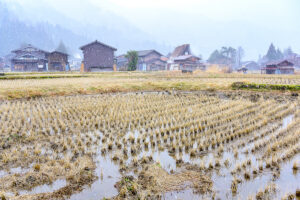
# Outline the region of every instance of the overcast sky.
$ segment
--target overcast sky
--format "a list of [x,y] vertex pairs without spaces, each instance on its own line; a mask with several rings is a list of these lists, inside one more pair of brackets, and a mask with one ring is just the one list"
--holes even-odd
[[[178,32],[179,36],[184,28],[188,31],[194,30],[189,26],[200,27],[206,32],[210,30],[206,26],[205,20],[213,22],[215,26],[225,23],[231,25],[227,32],[246,29],[250,35],[248,39],[245,33],[241,38],[237,38],[238,41],[224,41],[223,46],[231,42],[235,45],[243,45],[247,52],[248,47],[248,58],[257,58],[258,54],[265,53],[269,43],[273,42],[282,49],[291,45],[295,51],[300,51],[300,21],[300,0],[150,0],[106,0],[102,1],[96,0],[90,0],[95,5],[117,13],[127,19],[140,28],[170,43],[175,43],[178,37],[178,43],[183,42],[182,37],[176,36],[174,28],[170,28],[170,33],[166,33],[169,26],[173,26],[179,23]],[[256,38],[251,38],[251,33],[257,31],[252,29],[261,29],[270,30],[270,37],[268,38],[264,35],[257,34],[257,40],[262,44],[261,46],[255,41],[251,42],[257,44],[257,49],[250,45],[248,40]],[[201,48],[216,48],[213,41],[211,46],[206,45],[202,46],[200,41],[194,49],[201,54]],[[191,35],[187,33],[186,42],[189,43],[189,35],[191,42],[196,41]],[[195,28],[196,33],[201,41],[201,32]],[[295,33],[294,37],[290,37],[291,32]],[[236,25],[234,24],[238,21],[241,22]],[[242,27],[244,22],[246,27]],[[214,40],[213,37],[208,39]],[[247,30],[249,26],[251,30]],[[267,45],[264,48],[262,45]],[[259,32],[263,30],[256,30]]]
[[[162,43],[173,46],[179,45],[183,43],[191,43],[193,51],[197,54],[202,54],[207,58],[210,52],[222,46],[232,46],[236,48],[241,45],[245,50],[247,59],[257,59],[259,54],[265,54],[271,42],[283,50],[289,46],[295,51],[300,53],[300,0],[84,0],[6,0],[4,1],[19,2],[25,7],[37,8],[40,2],[45,2],[71,18],[78,21],[89,23],[96,23],[99,12],[110,12],[123,18],[139,29],[152,36],[156,40]],[[109,23],[109,17],[105,20]],[[116,23],[112,26],[118,26]]]

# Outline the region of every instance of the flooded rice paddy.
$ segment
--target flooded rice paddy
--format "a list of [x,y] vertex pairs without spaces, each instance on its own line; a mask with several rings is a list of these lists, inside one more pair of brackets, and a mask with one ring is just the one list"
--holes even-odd
[[[9,145],[2,146],[0,177],[0,191],[7,197],[13,199],[64,199],[77,200],[84,199],[97,200],[107,198],[133,199],[138,198],[173,199],[279,199],[296,198],[296,193],[300,188],[299,162],[300,158],[300,120],[299,101],[283,101],[258,99],[254,101],[241,97],[232,99],[216,96],[189,93],[183,94],[151,93],[147,94],[128,94],[49,98],[39,100],[30,100],[36,107],[27,102],[5,102],[0,105],[3,109],[0,123],[14,133],[25,132],[25,135],[17,136],[10,134],[9,138],[2,135]],[[166,183],[153,175],[149,175],[153,184],[164,184],[159,188],[145,183],[148,171],[158,166],[171,183]],[[6,106],[19,108],[23,107],[24,113],[17,117],[12,117]],[[196,180],[182,176],[195,173],[203,176]],[[19,124],[24,117],[25,130]],[[8,122],[15,122],[15,127],[10,128]],[[182,181],[178,182],[172,177],[181,177]],[[203,182],[207,182],[207,186],[198,186]],[[130,185],[122,185],[125,179]],[[8,152],[21,152],[13,155]],[[34,116],[45,116],[38,119]]]

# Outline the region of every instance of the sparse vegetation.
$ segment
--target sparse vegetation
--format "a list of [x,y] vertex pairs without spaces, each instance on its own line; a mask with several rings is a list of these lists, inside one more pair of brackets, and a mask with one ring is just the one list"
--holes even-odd
[[[245,185],[239,183],[252,184],[259,176],[278,182],[282,173],[286,173],[284,165],[288,164],[288,169],[299,170],[297,158],[300,152],[300,122],[299,99],[290,95],[230,91],[216,92],[168,92],[152,92],[117,94],[108,93],[96,95],[55,96],[46,98],[42,93],[39,98],[4,100],[0,101],[0,175],[0,191],[7,192],[10,196],[4,193],[5,198],[26,198],[21,194],[17,197],[19,191],[30,190],[40,185],[51,184],[58,180],[65,180],[67,185],[57,191],[47,193],[47,199],[66,199],[96,181],[97,177],[104,181],[110,175],[101,161],[117,168],[118,174],[121,178],[118,187],[119,195],[114,198],[135,199],[151,198],[160,199],[164,193],[190,188],[198,195],[219,196],[213,190],[214,176],[220,178],[227,176],[231,182],[221,186],[231,192],[228,198],[238,194]],[[183,83],[180,87],[184,90],[190,86],[195,87],[204,79],[209,80],[209,78],[193,76],[188,79],[180,75],[171,77],[177,81],[171,84],[159,73],[149,77],[170,87],[183,80],[189,82],[188,86]],[[256,184],[257,194],[250,194],[259,199],[264,199],[273,190],[268,187],[260,188]],[[115,80],[121,77],[111,78],[90,77],[82,80],[81,86],[92,80],[98,83]],[[48,84],[48,80],[32,80],[35,88],[42,88]],[[121,78],[129,84],[137,84],[136,79]],[[228,77],[215,77],[214,79],[226,84]],[[5,172],[15,168],[21,168],[21,172]],[[142,84],[154,84],[141,78]],[[299,80],[289,80],[292,84]],[[17,86],[4,86],[12,89]],[[120,74],[117,76],[126,76],[129,74]],[[137,176],[131,177],[132,172]],[[139,72],[136,76],[143,76]],[[44,82],[40,86],[36,84]],[[277,187],[280,189],[280,181]],[[159,83],[153,87],[158,87]]]

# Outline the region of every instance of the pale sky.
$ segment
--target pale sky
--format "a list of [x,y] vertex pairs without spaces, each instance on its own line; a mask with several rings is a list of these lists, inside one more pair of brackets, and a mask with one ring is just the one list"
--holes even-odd
[[[64,15],[79,22],[88,24],[105,23],[106,26],[121,27],[124,32],[127,29],[121,26],[125,21],[117,21],[110,20],[109,15],[104,15],[103,12],[112,13],[131,23],[134,26],[144,32],[157,42],[173,46],[179,45],[185,43],[191,43],[193,51],[197,54],[203,54],[206,58],[213,50],[221,48],[221,46],[231,46],[235,48],[241,46],[245,49],[247,59],[257,59],[259,54],[265,54],[269,45],[272,41],[278,47],[282,49],[292,46],[293,50],[300,53],[300,0],[83,0],[3,0],[9,2],[19,2],[24,8],[30,7],[35,12],[26,12],[35,14],[34,20],[55,18],[50,14],[45,14],[46,5],[50,5]],[[55,19],[54,22],[60,23],[60,20]],[[37,8],[43,4],[43,9]]]
[[[299,20],[299,15],[295,16],[295,14],[298,14],[300,9],[300,1],[296,0],[89,0],[98,6],[115,12],[137,23],[141,23],[142,20],[152,17],[157,13],[161,14],[162,13],[174,12],[199,16],[204,16],[211,19],[218,20],[232,20],[239,19],[251,21],[257,23],[263,22],[269,20],[271,21],[275,19],[280,21],[281,20],[290,19],[295,22]],[[164,18],[161,15],[159,17]],[[179,16],[174,16],[175,18]]]
[[[233,45],[242,45],[247,50],[248,40],[255,39],[251,37],[252,32],[258,32],[263,30],[270,30],[270,39],[258,38],[258,40],[264,42],[264,48],[257,45],[257,49],[248,50],[248,56],[254,59],[259,54],[265,53],[270,42],[273,42],[281,48],[292,46],[295,50],[300,51],[300,41],[285,34],[286,32],[300,34],[300,0],[125,0],[88,0],[97,6],[112,11],[121,16],[127,19],[138,27],[159,38],[162,36],[166,42],[179,44],[180,42],[184,42],[180,36],[180,30],[176,38],[176,28],[171,28],[177,24],[179,29],[185,29],[190,32],[194,30],[189,26],[202,26],[204,31],[210,31],[205,22],[210,20],[218,25],[224,23],[233,24],[231,28],[235,32],[238,30],[249,32],[250,37],[244,36],[238,40],[236,44],[233,41]],[[195,27],[196,36],[189,34],[186,39],[186,42],[189,43],[189,37],[194,41],[197,36],[201,37],[201,32]],[[206,45],[200,47],[199,42],[194,49],[201,54],[201,48],[212,48]],[[247,30],[247,26],[253,27],[251,32]],[[237,21],[241,22],[237,25],[233,25]],[[224,41],[224,45],[231,43]],[[170,32],[165,34],[169,28]],[[257,33],[259,38],[261,34]]]

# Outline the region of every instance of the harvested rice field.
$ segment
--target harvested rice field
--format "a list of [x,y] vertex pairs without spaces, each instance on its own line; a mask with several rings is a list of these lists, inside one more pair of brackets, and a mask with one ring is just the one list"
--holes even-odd
[[107,199],[275,199],[299,199],[300,187],[300,97],[283,94],[257,93],[243,91],[211,92],[199,91],[197,92],[157,92],[113,93],[94,95],[86,95],[43,97],[27,99],[3,100],[0,103],[0,196],[2,200],[51,199],[79,200],[84,199],[94,200]]
[[[269,86],[277,86],[279,85],[290,86],[293,92],[300,92],[300,75],[274,75],[252,74],[223,74],[200,72],[195,72],[192,74],[182,74],[180,71],[169,72],[125,72],[103,73],[88,73],[84,74],[76,73],[66,73],[62,74],[54,73],[41,73],[37,74],[25,73],[8,74],[0,78],[0,100],[53,96],[60,96],[84,94],[114,93],[117,92],[132,92],[155,91],[201,91],[206,90],[211,91],[228,90],[232,90],[232,84],[242,82],[252,84],[261,84]],[[271,89],[265,89],[266,92]]]

